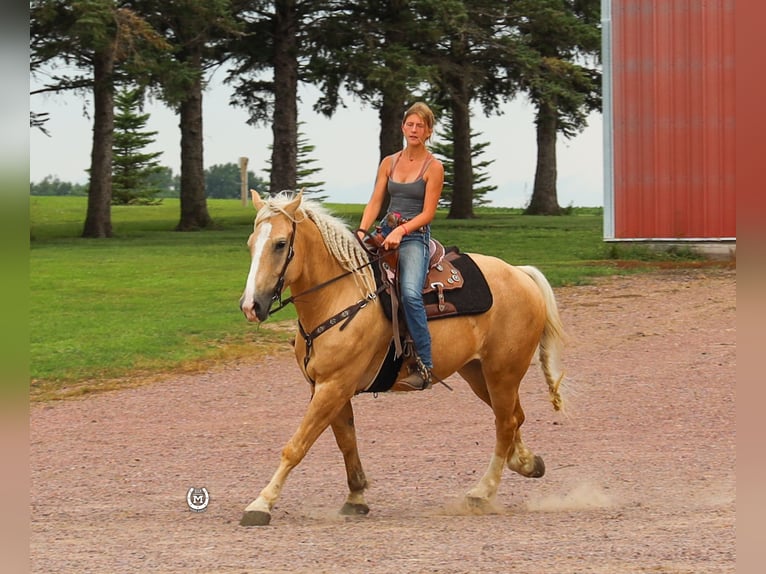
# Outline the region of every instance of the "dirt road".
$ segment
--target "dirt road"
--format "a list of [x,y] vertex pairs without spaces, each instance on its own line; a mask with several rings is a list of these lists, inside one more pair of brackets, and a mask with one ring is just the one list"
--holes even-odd
[[[228,364],[198,375],[178,375],[151,385],[30,407],[31,505],[31,571],[64,573],[213,572],[467,573],[471,572],[610,573],[722,573],[735,571],[735,466],[736,270],[704,269],[605,279],[593,285],[555,290],[570,339],[564,362],[570,379],[567,416],[552,410],[538,366],[534,363],[522,385],[525,443],[546,460],[547,474],[539,479],[525,479],[506,469],[492,515],[474,516],[462,508],[461,497],[478,479],[489,460],[493,442],[492,414],[457,376],[450,378],[454,393],[440,386],[424,392],[358,396],[354,405],[362,459],[372,484],[366,497],[372,512],[365,518],[338,517],[346,492],[342,459],[328,430],[290,477],[268,527],[244,528],[237,524],[243,510],[274,472],[281,448],[295,428],[308,400],[308,389],[288,353],[255,363]],[[210,498],[204,512],[191,512],[185,498],[190,487],[206,488]]]

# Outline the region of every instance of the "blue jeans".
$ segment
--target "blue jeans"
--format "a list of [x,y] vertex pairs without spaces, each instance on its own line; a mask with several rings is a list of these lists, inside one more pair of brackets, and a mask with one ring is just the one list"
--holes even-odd
[[[433,365],[431,346],[431,340],[422,293],[426,277],[428,264],[430,256],[429,252],[430,232],[414,231],[402,238],[399,249],[399,284],[402,307],[406,323],[414,344],[416,352],[423,364],[430,369]],[[382,231],[385,236],[391,229],[384,225]]]

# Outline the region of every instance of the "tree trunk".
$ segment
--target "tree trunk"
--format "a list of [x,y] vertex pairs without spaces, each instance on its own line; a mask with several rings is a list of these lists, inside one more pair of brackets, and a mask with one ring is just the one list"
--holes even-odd
[[[386,157],[403,149],[402,118],[406,103],[403,95],[391,93],[384,93],[382,99],[382,103],[378,111],[380,123],[379,144],[380,156],[379,161],[381,161]],[[378,219],[384,216],[387,210],[391,200],[387,192],[385,198],[378,215]],[[373,179],[376,172],[373,172]],[[374,179],[372,181],[374,185]]]
[[537,163],[532,197],[529,204],[524,213],[528,215],[561,215],[561,209],[558,204],[556,184],[557,180],[556,148],[557,132],[557,111],[555,105],[545,102],[539,104],[536,122],[537,146]]
[[180,194],[181,215],[176,231],[193,231],[210,226],[213,222],[208,212],[205,194],[203,148],[202,82],[202,67],[201,46],[195,45],[189,48],[187,61],[199,74],[191,84],[187,95],[180,106],[181,154]]
[[[379,140],[379,163],[386,157],[403,149],[403,136],[402,132],[403,114],[410,98],[410,93],[406,84],[406,75],[402,70],[403,65],[399,56],[392,57],[387,52],[391,50],[396,53],[408,42],[404,30],[404,20],[412,17],[407,0],[391,0],[385,4],[384,19],[389,24],[384,27],[384,47],[382,51],[385,60],[384,65],[387,71],[386,81],[381,84],[381,102],[378,111],[380,125]],[[378,215],[379,220],[387,211],[391,200],[387,192]],[[374,171],[372,181],[374,185]]]
[[296,56],[298,52],[297,39],[297,9],[295,0],[281,0],[276,2],[274,25],[274,115],[272,127],[273,137],[271,164],[270,193],[274,194],[284,190],[295,190],[297,183],[297,141],[298,137],[297,126],[297,99],[298,65]]
[[468,219],[474,217],[473,208],[473,175],[471,145],[470,110],[469,105],[470,99],[465,79],[461,77],[453,77],[450,82],[452,99],[453,161],[453,193],[449,212],[447,217],[451,219]]
[[94,110],[93,133],[87,212],[82,237],[95,238],[107,238],[112,236],[111,212],[112,186],[111,172],[112,168],[112,149],[114,129],[114,87],[113,83],[114,55],[113,45],[109,44],[103,51],[98,51],[94,56],[93,72],[94,76]]
[[396,95],[392,93],[383,94],[382,103],[378,112],[380,123],[379,146],[380,156],[378,161],[382,161],[386,157],[403,149],[402,121],[406,103],[403,95]]

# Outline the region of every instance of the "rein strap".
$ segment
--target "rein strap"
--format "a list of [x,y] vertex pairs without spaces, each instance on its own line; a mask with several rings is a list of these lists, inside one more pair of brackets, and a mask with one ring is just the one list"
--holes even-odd
[[[272,299],[272,304],[279,300],[279,305],[275,308],[269,310],[269,316],[279,311],[295,301],[297,299],[305,295],[323,288],[345,277],[361,270],[379,261],[383,257],[378,257],[352,270],[343,273],[328,280],[314,286],[296,295],[292,295],[288,298],[284,300],[281,299],[281,285],[284,281],[284,277],[281,276],[277,286],[279,290],[275,289],[275,293]],[[285,265],[282,276],[283,276],[287,266]]]

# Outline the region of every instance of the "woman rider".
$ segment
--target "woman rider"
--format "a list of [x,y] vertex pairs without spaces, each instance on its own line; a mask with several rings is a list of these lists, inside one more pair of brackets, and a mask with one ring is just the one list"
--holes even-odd
[[361,239],[374,222],[383,204],[386,191],[391,195],[388,212],[381,222],[384,249],[399,249],[399,278],[400,294],[405,320],[415,347],[416,365],[397,385],[419,390],[427,389],[431,384],[432,359],[431,341],[422,294],[429,258],[430,224],[434,217],[444,183],[444,169],[442,163],[431,154],[426,147],[434,129],[434,114],[425,103],[417,102],[405,111],[401,129],[406,143],[405,149],[383,159],[380,164],[371,198],[363,213],[358,233]]

